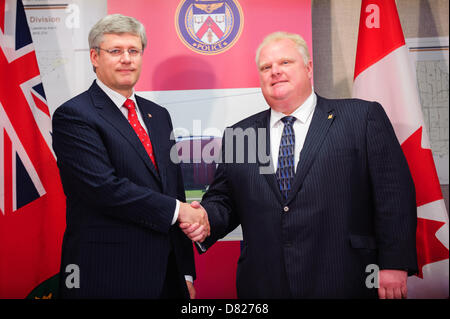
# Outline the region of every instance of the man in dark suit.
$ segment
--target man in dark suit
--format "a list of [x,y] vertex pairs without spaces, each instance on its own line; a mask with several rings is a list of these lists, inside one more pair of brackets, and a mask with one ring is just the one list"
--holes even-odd
[[[201,203],[208,213],[212,234],[202,243],[205,250],[240,224],[243,232],[243,246],[237,269],[237,290],[239,298],[373,298],[378,296],[382,298],[405,298],[407,275],[417,272],[415,241],[416,223],[415,190],[408,166],[389,120],[380,104],[356,99],[330,100],[314,94],[311,82],[313,70],[306,43],[299,35],[279,32],[267,36],[258,49],[256,59],[262,91],[270,109],[247,118],[226,130],[223,141],[221,162],[218,166],[215,177]],[[203,241],[204,227],[181,223],[180,227],[193,240]]]
[[207,217],[203,211],[194,209],[185,203],[184,187],[180,167],[170,159],[170,150],[174,143],[170,138],[172,125],[169,113],[159,105],[135,95],[133,88],[140,75],[143,51],[147,43],[144,26],[134,18],[118,15],[109,15],[99,21],[89,33],[90,56],[97,78],[88,90],[60,106],[53,115],[53,145],[67,201],[66,221],[67,225],[63,240],[60,283],[60,293],[63,298],[185,298],[196,296],[192,282],[195,277],[194,257],[191,242],[175,224],[179,221],[188,221],[209,227]]

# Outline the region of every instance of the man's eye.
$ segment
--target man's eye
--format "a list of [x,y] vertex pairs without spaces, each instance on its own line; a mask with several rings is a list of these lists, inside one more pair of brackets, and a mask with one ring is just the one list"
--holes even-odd
[[118,49],[111,49],[109,52],[113,55],[120,55],[122,52],[122,50]]
[[129,49],[128,51],[130,55],[138,55],[140,51],[136,49]]

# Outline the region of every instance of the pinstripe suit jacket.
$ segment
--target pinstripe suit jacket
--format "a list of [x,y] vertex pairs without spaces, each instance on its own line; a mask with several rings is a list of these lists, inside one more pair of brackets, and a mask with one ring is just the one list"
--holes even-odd
[[[265,165],[259,155],[251,164],[255,151],[261,153],[262,147],[269,152],[269,130],[270,110],[256,114],[232,126],[250,134],[248,129],[253,130],[258,139],[265,133],[267,144],[245,142],[243,163],[236,163],[240,150],[236,150],[236,137],[230,145],[231,138],[224,135],[222,154],[223,163],[219,164],[214,181],[201,201],[209,216],[212,234],[204,243],[207,248],[241,223],[243,234],[243,246],[237,269],[237,284],[238,298],[364,298],[377,297],[376,289],[366,289],[365,281],[369,273],[365,273],[366,265],[376,264],[382,269],[407,269],[412,273],[417,270],[415,243],[416,217],[415,190],[408,166],[392,127],[382,107],[377,103],[353,99],[343,100],[331,100],[319,97],[300,157],[293,186],[287,200],[283,200],[274,174],[260,174]],[[234,163],[228,163],[233,156]]]
[[[66,198],[66,221],[67,225],[63,240],[60,288],[62,297],[101,298],[156,298],[160,296],[168,263],[169,251],[174,250],[180,275],[180,284],[186,287],[183,275],[195,275],[192,244],[176,226],[170,226],[176,204],[175,198],[185,201],[184,188],[180,168],[169,159],[169,150],[175,142],[169,139],[172,129],[171,118],[166,110],[152,102],[136,96],[137,104],[141,111],[151,139],[159,172],[157,172],[139,139],[125,117],[94,81],[90,89],[60,106],[53,115],[53,145]],[[66,289],[65,281],[69,274],[64,272],[68,264],[77,264],[80,270],[80,288]]]

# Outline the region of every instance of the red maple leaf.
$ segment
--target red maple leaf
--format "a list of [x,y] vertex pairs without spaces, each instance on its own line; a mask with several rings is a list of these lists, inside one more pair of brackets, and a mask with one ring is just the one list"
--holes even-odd
[[418,262],[419,272],[418,277],[423,279],[423,273],[422,268],[427,264],[447,259],[449,258],[449,250],[436,238],[435,233],[446,223],[418,217],[417,222],[416,244],[418,255]]
[[422,135],[422,127],[420,127],[406,140],[405,140],[401,146],[406,157],[415,186],[416,192],[416,203],[418,207],[423,205],[443,198],[436,169],[434,163],[431,150],[429,149],[424,149],[421,147]]
[[[402,148],[408,163],[415,186],[416,192],[416,203],[418,207],[441,199],[443,198],[431,150],[422,148],[421,146],[422,136],[422,127],[420,127],[402,144]],[[449,251],[437,238],[435,234],[446,223],[423,218],[417,218],[416,244],[419,272],[418,277],[423,278],[423,273],[422,268],[427,264],[450,258],[449,257]]]

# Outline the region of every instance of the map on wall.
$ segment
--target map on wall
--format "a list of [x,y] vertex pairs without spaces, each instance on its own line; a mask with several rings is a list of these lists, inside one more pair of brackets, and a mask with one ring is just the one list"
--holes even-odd
[[449,184],[449,37],[440,37],[438,38],[414,38],[406,39],[406,43],[408,47],[416,72],[418,89],[421,102],[424,119],[430,141],[432,152],[439,178],[441,184]]

